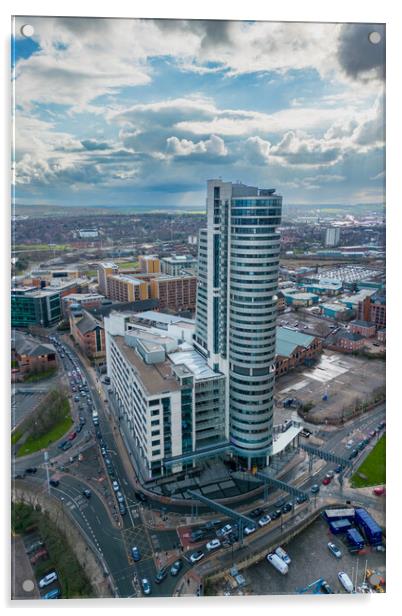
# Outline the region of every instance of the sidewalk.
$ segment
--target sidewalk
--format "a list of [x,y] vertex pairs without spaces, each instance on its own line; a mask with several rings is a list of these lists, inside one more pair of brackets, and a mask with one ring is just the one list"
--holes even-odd
[[190,596],[192,597],[201,595],[200,591],[202,588],[202,578],[199,576],[191,569],[182,577],[177,586],[172,596]]

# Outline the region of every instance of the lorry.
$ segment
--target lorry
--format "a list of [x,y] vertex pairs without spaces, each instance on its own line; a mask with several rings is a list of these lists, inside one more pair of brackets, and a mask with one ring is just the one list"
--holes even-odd
[[382,543],[382,532],[381,528],[375,521],[372,517],[365,509],[361,508],[357,508],[355,511],[355,520],[360,529],[365,535],[368,541],[372,545],[378,545]]
[[329,526],[331,533],[335,535],[346,532],[348,530],[352,527],[352,525],[350,521],[346,519],[340,519],[333,521],[329,522]]
[[354,528],[351,528],[346,531],[346,538],[348,542],[353,548],[358,549],[358,550],[363,549],[364,545],[364,539],[358,530]]
[[96,409],[95,408],[92,412],[92,420],[94,425],[97,426],[99,425],[99,417],[98,413]]
[[277,554],[273,553],[269,553],[266,557],[267,561],[271,564],[283,575],[287,574],[289,569],[288,566]]
[[340,582],[347,592],[352,593],[353,591],[353,584],[351,580],[348,575],[345,572],[341,571],[338,574],[338,578]]

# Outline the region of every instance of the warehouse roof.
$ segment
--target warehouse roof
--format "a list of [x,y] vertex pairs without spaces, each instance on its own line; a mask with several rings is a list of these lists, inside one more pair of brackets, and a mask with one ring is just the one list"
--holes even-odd
[[277,334],[276,341],[276,354],[285,357],[289,357],[298,346],[307,348],[311,345],[315,338],[314,336],[309,335],[296,331],[280,327],[277,327],[276,334]]

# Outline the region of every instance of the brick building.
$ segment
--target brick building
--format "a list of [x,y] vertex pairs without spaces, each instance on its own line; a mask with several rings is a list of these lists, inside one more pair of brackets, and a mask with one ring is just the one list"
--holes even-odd
[[159,307],[162,311],[166,309],[175,311],[188,310],[194,310],[196,305],[197,279],[195,276],[179,276],[175,277],[166,275],[161,275],[150,280],[150,298],[159,300]]
[[109,262],[102,262],[104,263],[99,263],[98,268],[98,280],[99,290],[101,294],[106,295],[107,291],[107,278],[110,276],[118,273],[118,267],[115,263]]
[[365,338],[370,338],[376,336],[376,325],[372,322],[360,320],[355,320],[350,322],[349,326],[351,332],[359,334]]
[[28,374],[42,372],[51,368],[57,368],[57,358],[55,349],[53,345],[39,341],[31,336],[15,330],[12,336],[12,343],[11,347],[12,353],[12,371],[13,381],[19,375],[23,376]]
[[93,360],[97,363],[102,363],[101,360],[106,356],[104,326],[90,314],[82,309],[78,311],[72,311],[70,315],[70,326],[71,334],[76,342],[87,357]]
[[319,338],[277,326],[276,351],[275,365],[276,369],[276,376],[281,376],[302,363],[307,364],[314,362],[318,357],[322,351],[322,343]]
[[337,335],[336,342],[336,346],[340,349],[345,351],[352,352],[362,349],[364,347],[366,340],[364,337],[357,333],[353,333],[348,331],[342,331]]
[[377,293],[370,297],[366,297],[358,303],[357,310],[357,319],[360,320],[369,321],[375,324],[377,328],[381,329],[386,327],[386,299],[385,294]]

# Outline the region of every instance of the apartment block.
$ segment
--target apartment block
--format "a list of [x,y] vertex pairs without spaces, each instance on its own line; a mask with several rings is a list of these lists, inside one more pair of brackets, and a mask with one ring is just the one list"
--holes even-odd
[[196,305],[197,283],[197,278],[194,276],[176,276],[160,275],[150,280],[150,298],[159,300],[159,306],[161,310],[169,309],[174,311],[187,310],[194,310]]
[[116,274],[107,276],[107,286],[106,297],[109,299],[120,302],[131,302],[148,299],[149,295],[147,282],[129,274]]

